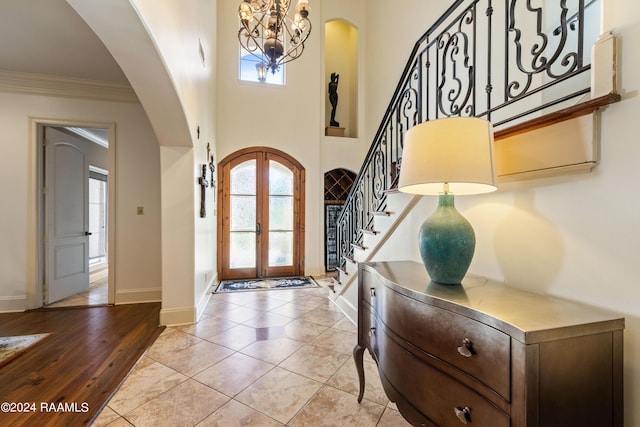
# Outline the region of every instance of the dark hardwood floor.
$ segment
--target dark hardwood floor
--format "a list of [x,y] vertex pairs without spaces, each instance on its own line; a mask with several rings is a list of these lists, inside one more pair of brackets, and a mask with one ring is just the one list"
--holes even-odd
[[20,313],[0,314],[0,336],[11,336],[50,332],[54,334],[0,369],[0,405],[4,402],[15,403],[14,409],[23,409],[23,413],[6,412],[5,404],[0,412],[0,426],[77,426],[86,425],[95,417],[147,348],[152,344],[164,328],[159,326],[159,303],[41,310]]

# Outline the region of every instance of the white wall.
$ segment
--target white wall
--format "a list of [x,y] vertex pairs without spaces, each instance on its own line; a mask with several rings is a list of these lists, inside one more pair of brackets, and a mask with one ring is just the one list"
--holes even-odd
[[[640,293],[637,243],[640,239],[640,200],[636,196],[640,170],[637,164],[640,152],[635,125],[640,107],[638,95],[640,58],[636,48],[640,42],[640,5],[634,0],[613,0],[606,4],[604,26],[620,35],[622,101],[607,108],[602,115],[602,162],[591,174],[552,178],[502,185],[497,193],[456,199],[457,208],[475,227],[477,242],[476,252],[470,271],[506,282],[510,285],[535,292],[546,293],[616,311],[626,318],[624,361],[625,426],[640,426]],[[400,0],[394,10],[411,10],[412,14],[402,14],[401,19],[382,2],[372,2],[368,16],[368,25],[373,27],[386,21],[397,23],[407,31],[368,32],[367,79],[368,96],[367,132],[375,131],[410,51],[422,31],[412,31],[413,25],[426,29],[438,16],[430,2]],[[437,199],[426,197],[416,206],[399,236],[417,235],[419,225],[436,207]],[[384,248],[390,257],[397,253],[407,254],[406,240],[397,239],[394,247]],[[413,260],[421,261],[416,247],[410,242]],[[374,93],[373,88],[380,88],[381,94]],[[375,55],[380,51],[386,51],[385,55]]]
[[[217,135],[219,160],[242,148],[250,146],[269,146],[287,152],[303,164],[306,170],[305,274],[319,274],[324,272],[323,173],[338,167],[358,171],[369,145],[363,138],[333,138],[324,136],[325,120],[325,101],[327,97],[327,83],[324,77],[329,70],[324,67],[324,22],[339,18],[353,24],[360,32],[364,27],[365,1],[315,0],[311,2],[312,9],[310,16],[313,28],[302,57],[286,65],[285,87],[242,82],[238,80],[238,48],[237,33],[240,25],[237,16],[238,1],[234,0],[218,0],[218,52]],[[360,130],[354,133],[362,136],[362,125],[364,121],[364,87],[358,94],[358,105],[360,109],[351,121],[358,124]],[[362,65],[358,70],[358,79],[365,79]],[[364,58],[363,43],[360,39],[362,49],[359,53],[359,61]]]
[[322,58],[320,54],[321,37],[318,5],[314,2],[310,17],[312,24],[312,33],[305,46],[305,52],[300,58],[286,65],[285,86],[277,86],[239,81],[239,46],[237,35],[240,23],[237,16],[238,4],[237,0],[219,0],[217,15],[218,56],[217,121],[218,160],[244,147],[259,146],[269,146],[290,154],[304,166],[306,172],[305,235],[305,274],[317,274],[324,271],[322,237],[322,172],[320,168],[320,133],[323,128],[324,104],[324,90],[321,94],[316,83],[322,79]]
[[[210,144],[214,157],[216,153],[215,128],[215,55],[216,37],[215,26],[216,2],[209,0],[193,0],[177,2],[160,2],[145,0],[113,0],[109,2],[95,2],[88,0],[67,0],[103,41],[124,72],[146,111],[162,150],[161,174],[162,206],[162,306],[160,320],[162,324],[192,323],[199,317],[209,295],[208,289],[215,278],[215,214],[203,219],[199,217],[199,188],[197,184],[201,164],[208,162],[206,146]],[[183,234],[177,236],[175,230],[184,230]],[[176,205],[173,200],[183,200],[182,204]],[[207,191],[210,199],[213,192]]]
[[[339,20],[352,25],[357,36],[352,42],[357,43],[357,58],[352,58],[358,62],[350,65],[357,69],[355,83],[350,86],[347,92],[347,85],[341,86],[342,80],[338,87],[339,96],[337,120],[342,120],[347,112],[345,110],[347,103],[342,104],[345,96],[351,105],[357,105],[357,109],[349,112],[351,116],[348,121],[352,124],[357,124],[357,129],[352,129],[349,134],[350,138],[321,137],[321,169],[322,173],[338,168],[344,168],[357,173],[369,148],[371,139],[365,131],[364,118],[368,107],[365,100],[370,95],[365,92],[364,82],[366,73],[365,58],[366,41],[364,35],[367,30],[366,11],[369,0],[323,0],[320,2],[314,1],[312,5],[314,15],[319,13],[322,25],[318,32],[318,37],[322,37],[321,53],[322,58],[332,55],[323,44],[326,37],[324,33],[324,23]],[[324,128],[330,117],[330,104],[327,108],[329,75],[334,71],[329,63],[322,64],[325,78],[320,80],[318,89],[321,96],[322,107],[325,112],[325,119],[319,132],[324,136]]]
[[[306,170],[305,274],[319,274],[324,272],[323,173],[338,167],[358,171],[368,147],[367,141],[360,138],[333,138],[324,136],[325,118],[325,101],[327,97],[327,83],[324,77],[326,71],[324,61],[324,23],[337,18],[346,20],[361,31],[364,27],[364,0],[346,2],[341,0],[313,0],[310,17],[313,29],[302,57],[286,65],[286,85],[282,87],[241,82],[238,79],[238,48],[237,33],[240,25],[237,16],[238,1],[234,0],[218,0],[218,125],[217,129],[218,151],[220,159],[242,148],[250,146],[269,146],[285,151],[302,163]],[[360,90],[358,101],[359,110],[357,122],[361,130],[364,119],[364,90]],[[363,67],[359,67],[359,78],[364,79]],[[358,56],[364,58],[363,51]],[[359,130],[357,134],[361,136],[363,132]]]
[[[187,247],[184,262],[193,266],[193,274],[183,276],[182,280],[194,286],[175,283],[174,272],[167,276],[166,296],[163,300],[163,310],[197,307],[193,322],[199,317],[209,296],[208,290],[216,279],[216,216],[214,200],[214,192],[211,188],[206,190],[207,218],[200,218],[200,187],[196,185],[203,164],[208,164],[207,144],[211,153],[217,161],[215,110],[216,60],[216,2],[209,0],[193,0],[178,2],[158,2],[154,0],[132,0],[152,37],[170,75],[189,126],[194,153],[184,153],[184,159],[191,158],[190,179],[183,179],[183,184],[166,196],[181,197],[187,187],[191,193],[191,202],[180,205],[184,212],[176,217],[176,222],[167,222],[162,232],[174,234],[171,230],[183,227],[187,215],[191,216],[189,222],[193,222],[192,242],[181,240]],[[163,150],[163,171],[169,174],[163,177],[163,185],[173,185],[172,178],[177,164],[186,169],[189,163],[168,161],[173,170],[165,169],[165,157],[173,159],[172,150]],[[211,182],[211,172],[207,166],[207,180]],[[173,255],[167,254],[167,259],[178,255],[171,251]],[[175,268],[180,270],[181,266],[176,262]]]
[[370,143],[375,135],[411,52],[416,42],[450,5],[451,2],[433,2],[421,0],[400,0],[393,3],[393,7],[389,7],[389,3],[379,0],[367,1],[366,16],[367,23],[365,61],[367,71],[365,83],[366,101],[365,123],[366,139]]
[[[111,172],[117,174],[116,193],[116,273],[115,277],[116,301],[135,295],[146,294],[158,300],[160,292],[160,218],[159,155],[158,144],[144,112],[139,104],[133,104],[80,100],[33,95],[0,93],[0,127],[3,131],[0,138],[0,191],[3,201],[0,211],[0,233],[3,237],[0,241],[0,310],[27,310],[27,297],[36,287],[36,173],[36,136],[31,133],[29,118],[72,122],[115,123],[116,135],[116,170]],[[136,215],[136,206],[145,206],[144,216]]]

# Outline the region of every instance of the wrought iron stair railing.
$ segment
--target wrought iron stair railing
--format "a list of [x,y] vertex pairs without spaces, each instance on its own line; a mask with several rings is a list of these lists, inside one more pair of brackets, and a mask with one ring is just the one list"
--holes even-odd
[[402,160],[403,136],[408,129],[424,121],[453,116],[469,116],[484,117],[492,122],[497,132],[569,108],[590,92],[590,49],[600,33],[600,0],[500,0],[456,0],[415,44],[375,136],[337,222],[339,268],[345,272],[345,262],[353,259],[353,247],[362,244],[364,234],[371,231],[374,216],[386,210],[387,193],[396,187]]

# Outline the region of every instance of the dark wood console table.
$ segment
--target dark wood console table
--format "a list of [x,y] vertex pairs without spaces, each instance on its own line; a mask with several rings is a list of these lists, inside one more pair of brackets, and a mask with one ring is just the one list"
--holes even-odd
[[359,264],[358,343],[353,351],[360,380],[360,402],[364,391],[363,353],[366,348],[375,359],[386,394],[408,421],[416,426],[456,426],[466,424],[473,426],[502,427],[538,426],[542,427],[597,426],[623,426],[623,339],[624,319],[615,314],[558,298],[534,294],[506,287],[479,277],[466,277],[461,285],[438,285],[430,281],[422,264],[407,261],[364,263]]

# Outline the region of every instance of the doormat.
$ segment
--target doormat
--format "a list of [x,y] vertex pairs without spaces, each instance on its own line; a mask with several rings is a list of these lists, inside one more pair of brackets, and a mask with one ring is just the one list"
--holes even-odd
[[244,291],[263,290],[282,289],[301,288],[320,287],[312,277],[289,277],[285,278],[254,279],[234,280],[222,280],[213,293],[225,292]]
[[43,334],[37,334],[20,336],[0,337],[0,367],[2,367],[34,347],[37,344],[52,334],[50,333],[45,333]]

